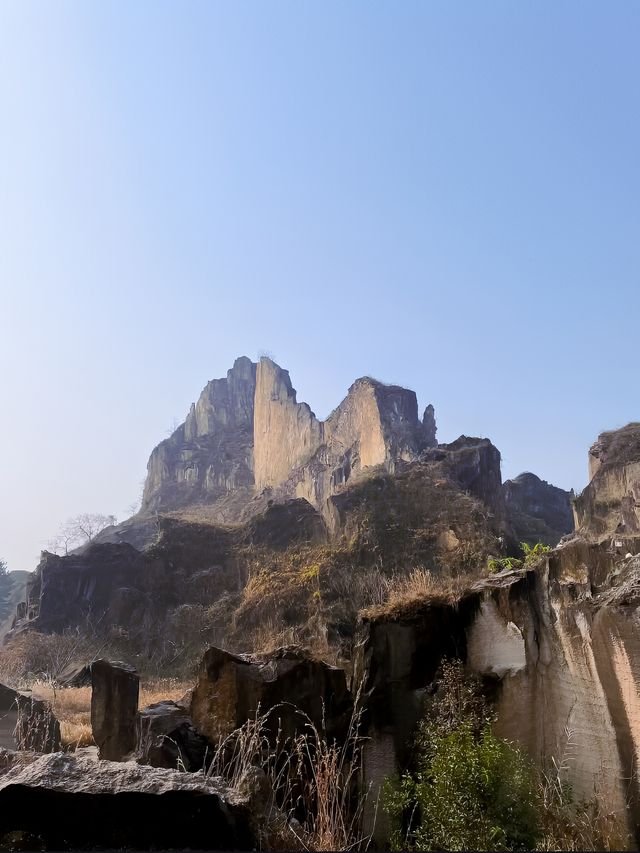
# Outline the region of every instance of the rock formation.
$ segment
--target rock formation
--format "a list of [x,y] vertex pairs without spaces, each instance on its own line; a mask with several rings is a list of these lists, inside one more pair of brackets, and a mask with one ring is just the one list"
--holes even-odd
[[[575,535],[532,565],[474,582],[455,604],[436,595],[408,607],[384,611],[363,620],[358,666],[369,700],[371,730],[365,757],[365,777],[375,785],[407,761],[411,735],[422,712],[424,698],[444,658],[457,658],[494,683],[491,691],[498,711],[497,734],[524,746],[540,765],[565,758],[564,780],[572,785],[576,797],[588,799],[596,792],[604,811],[621,817],[637,840],[640,829],[640,787],[637,774],[637,756],[640,752],[640,647],[637,634],[640,623],[640,536],[634,534],[631,512],[635,465],[640,463],[640,444],[635,424],[599,441],[593,479],[577,503],[577,516],[582,522]],[[532,508],[519,497],[519,507]]]
[[506,481],[503,485],[505,508],[514,533],[518,540],[533,545],[539,541],[554,547],[563,536],[573,532],[574,527],[573,512],[571,502],[571,493],[549,484],[530,472],[524,472],[514,479]]
[[0,846],[12,832],[31,836],[30,849],[64,850],[101,849],[135,849],[253,850],[257,845],[251,830],[247,798],[225,787],[221,780],[174,770],[146,767],[135,764],[93,760],[85,755],[57,753],[41,757],[30,763],[16,762],[0,776]]
[[614,536],[622,537],[640,535],[640,423],[631,423],[622,429],[601,434],[589,452],[589,469],[591,481],[574,503],[576,526],[582,529],[590,540],[595,541]]
[[347,731],[353,709],[353,703],[347,685],[344,671],[313,659],[297,650],[283,648],[265,658],[233,655],[218,648],[211,648],[205,653],[191,701],[191,717],[197,730],[214,742],[226,736],[260,713],[267,715],[266,726],[274,738],[278,733],[286,740],[303,731],[309,721],[320,731],[325,732],[330,741],[343,738]]
[[[353,384],[345,399],[325,422],[319,421],[306,403],[299,403],[288,372],[264,357],[257,365],[245,357],[238,358],[226,378],[209,382],[181,426],[151,452],[141,511],[135,525],[123,526],[105,535],[105,540],[117,541],[119,533],[130,541],[151,511],[177,510],[200,503],[211,506],[210,519],[235,522],[252,515],[252,499],[268,488],[278,500],[302,496],[323,513],[326,499],[356,471],[383,464],[391,470],[399,460],[415,460],[423,449],[435,445],[436,426],[433,406],[428,406],[420,422],[414,392],[364,377]],[[237,500],[228,499],[233,492]]]
[[134,751],[136,744],[136,716],[138,709],[139,687],[139,678],[134,668],[128,665],[100,659],[91,664],[92,683],[91,706],[91,722],[93,737],[98,747],[100,759],[112,761],[124,761]]

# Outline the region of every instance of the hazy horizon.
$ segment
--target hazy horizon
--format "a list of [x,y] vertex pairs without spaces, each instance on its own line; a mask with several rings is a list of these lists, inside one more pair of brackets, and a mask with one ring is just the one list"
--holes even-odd
[[298,394],[322,419],[337,405],[355,379],[365,374],[416,390],[420,411],[433,402],[442,443],[463,434],[489,437],[503,454],[503,480],[527,470],[567,490],[587,483],[587,451],[600,432],[640,419],[634,389],[639,308],[640,126],[637,109],[639,6],[568,2],[559,4],[327,3],[140,2],[135,4],[0,0],[0,223],[2,458],[0,554],[11,570],[35,568],[40,550],[67,518],[87,511],[124,516],[138,496],[150,451],[186,413],[208,380],[225,375],[236,356],[269,353],[290,375]]

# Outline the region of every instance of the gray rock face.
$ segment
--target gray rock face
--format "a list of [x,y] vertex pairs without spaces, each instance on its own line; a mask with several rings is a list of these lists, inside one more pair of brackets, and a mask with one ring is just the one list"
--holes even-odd
[[571,493],[549,484],[531,473],[525,472],[514,479],[506,481],[503,486],[506,516],[513,529],[517,540],[526,542],[531,545],[541,542],[554,547],[563,536],[573,532],[574,528],[573,512],[571,504]]
[[132,753],[136,746],[136,716],[138,708],[139,690],[139,677],[134,668],[125,664],[112,662],[105,660],[96,660],[91,667],[92,682],[91,715],[92,732],[101,759],[112,761],[123,761]]
[[253,430],[256,366],[246,356],[237,359],[225,379],[213,380],[207,384],[197,403],[192,406],[185,422],[171,436],[156,447],[150,456],[141,510],[142,514],[161,509],[173,509],[190,504],[214,500],[229,491],[245,486],[253,485]]
[[146,849],[247,850],[255,849],[256,841],[252,831],[246,798],[226,788],[221,780],[173,770],[147,767],[132,763],[97,762],[88,757],[71,754],[57,753],[42,757],[28,765],[14,764],[0,778],[0,838],[12,832],[28,833],[41,843],[41,849],[56,850],[75,849]]

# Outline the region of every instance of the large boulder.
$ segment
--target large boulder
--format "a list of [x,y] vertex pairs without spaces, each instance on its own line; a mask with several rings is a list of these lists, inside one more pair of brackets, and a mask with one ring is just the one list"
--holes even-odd
[[138,710],[139,690],[139,677],[135,669],[127,664],[100,659],[94,662],[91,668],[92,680],[91,721],[93,736],[99,750],[100,759],[122,762],[136,747],[136,715]]
[[195,729],[186,709],[182,704],[171,701],[164,701],[147,706],[138,713],[136,721],[136,740],[135,757],[138,763],[159,767],[184,770],[194,772],[204,767],[208,745],[207,741]]
[[57,850],[74,849],[188,849],[209,850],[256,849],[245,797],[226,788],[221,780],[167,769],[145,767],[132,763],[97,762],[88,756],[59,753],[42,757],[25,767],[16,762],[0,777],[0,849],[4,846],[3,838],[12,833],[26,834],[40,844],[39,849]]
[[294,648],[283,648],[267,656],[237,656],[217,648],[210,648],[204,655],[191,702],[191,718],[197,730],[214,743],[241,726],[259,712],[268,716],[266,723],[273,736],[279,729],[283,738],[290,737],[303,730],[308,719],[320,730],[324,730],[328,738],[340,739],[345,736],[353,710],[353,701],[347,685],[344,671],[317,660]]

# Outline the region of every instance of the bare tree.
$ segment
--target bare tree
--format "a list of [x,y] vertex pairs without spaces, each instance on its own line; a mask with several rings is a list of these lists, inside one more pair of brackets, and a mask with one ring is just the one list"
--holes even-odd
[[118,523],[115,515],[106,515],[95,513],[84,513],[66,521],[55,536],[47,545],[47,550],[60,555],[66,555],[73,550],[92,541],[105,528]]

